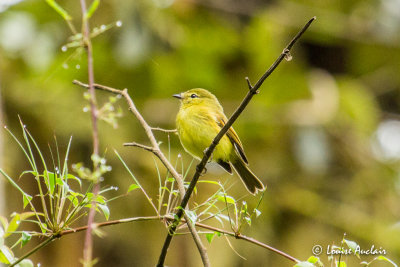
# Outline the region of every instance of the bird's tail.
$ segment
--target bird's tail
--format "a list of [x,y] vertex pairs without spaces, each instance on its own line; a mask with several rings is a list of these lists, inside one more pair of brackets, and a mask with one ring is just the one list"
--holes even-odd
[[248,165],[239,158],[237,156],[235,159],[231,161],[232,164],[237,173],[246,187],[248,191],[252,194],[256,194],[258,190],[262,191],[264,190],[264,186],[262,182],[255,176],[247,166]]

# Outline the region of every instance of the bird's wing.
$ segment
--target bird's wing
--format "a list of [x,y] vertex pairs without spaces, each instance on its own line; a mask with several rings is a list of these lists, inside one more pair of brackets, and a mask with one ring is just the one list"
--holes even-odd
[[[243,148],[240,140],[237,134],[231,126],[226,133],[227,136],[234,146],[237,153],[238,153],[245,163],[248,163],[248,161]],[[218,125],[222,128],[226,123],[226,119],[227,120],[225,116],[218,116],[217,120]]]

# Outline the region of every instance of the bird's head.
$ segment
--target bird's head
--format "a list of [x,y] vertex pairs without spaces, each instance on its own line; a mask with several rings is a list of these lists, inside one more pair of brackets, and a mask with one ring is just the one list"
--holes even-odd
[[195,88],[182,93],[173,95],[173,97],[175,97],[181,100],[184,107],[186,107],[194,105],[215,106],[220,106],[220,105],[217,99],[213,94],[208,91],[204,89],[199,88]]

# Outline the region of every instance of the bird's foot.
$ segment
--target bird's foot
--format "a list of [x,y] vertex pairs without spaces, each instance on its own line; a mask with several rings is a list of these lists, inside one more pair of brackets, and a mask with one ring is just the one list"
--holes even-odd
[[[212,162],[213,158],[213,154],[211,154],[210,159],[209,157],[208,163]],[[209,147],[207,147],[203,152],[204,155],[206,155],[208,151]]]
[[200,175],[200,176],[204,176],[207,172],[207,168],[205,166]]

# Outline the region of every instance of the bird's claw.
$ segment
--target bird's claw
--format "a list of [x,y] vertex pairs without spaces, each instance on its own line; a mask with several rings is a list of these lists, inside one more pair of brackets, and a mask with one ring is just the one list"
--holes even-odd
[[[204,155],[206,155],[208,151],[209,147],[207,147],[203,152]],[[210,159],[209,157],[208,163],[212,162],[213,156],[213,154],[211,154]]]

